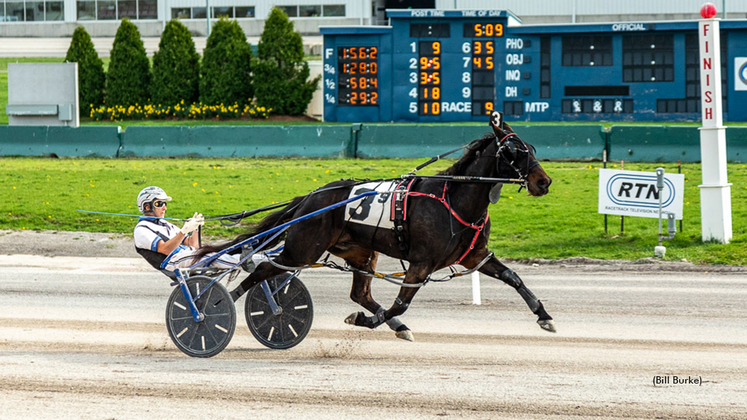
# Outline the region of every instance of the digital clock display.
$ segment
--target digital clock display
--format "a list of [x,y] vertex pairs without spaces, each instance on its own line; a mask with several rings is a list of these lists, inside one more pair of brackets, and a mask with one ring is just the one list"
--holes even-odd
[[354,47],[338,47],[338,67],[339,71],[338,82],[339,86],[338,93],[338,106],[373,106],[378,105],[378,48],[374,46],[358,46]]
[[504,28],[502,23],[464,23],[464,38],[483,38],[502,37],[504,34]]

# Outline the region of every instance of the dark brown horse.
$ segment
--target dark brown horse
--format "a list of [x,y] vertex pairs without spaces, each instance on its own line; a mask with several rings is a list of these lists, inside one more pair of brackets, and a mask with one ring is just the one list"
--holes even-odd
[[[522,141],[507,124],[490,122],[495,132],[472,142],[458,161],[437,177],[413,177],[407,193],[400,193],[399,207],[407,207],[403,222],[394,224],[390,219],[391,199],[397,194],[382,181],[378,187],[352,180],[343,180],[331,183],[308,195],[296,198],[286,207],[267,216],[253,231],[219,247],[204,247],[203,254],[222,249],[284,223],[366,191],[390,189],[382,193],[294,224],[288,229],[283,250],[273,261],[261,263],[232,293],[234,300],[263,280],[284,272],[284,268],[314,264],[327,252],[339,257],[355,269],[350,297],[373,315],[368,317],[362,312],[351,314],[345,322],[374,329],[385,322],[402,338],[412,341],[412,332],[396,318],[406,311],[418,290],[416,286],[423,283],[434,271],[456,264],[471,269],[481,264],[479,272],[501,280],[517,290],[537,317],[541,329],[556,332],[552,318],[515,272],[504,265],[487,249],[490,227],[487,210],[491,200],[496,202],[500,186],[493,182],[464,182],[465,179],[503,178],[520,179],[531,196],[542,196],[548,193],[551,180],[535,158],[533,147]],[[376,269],[378,252],[409,262],[403,285],[392,306],[387,311],[371,297],[371,273]],[[365,217],[376,221],[366,223]]]

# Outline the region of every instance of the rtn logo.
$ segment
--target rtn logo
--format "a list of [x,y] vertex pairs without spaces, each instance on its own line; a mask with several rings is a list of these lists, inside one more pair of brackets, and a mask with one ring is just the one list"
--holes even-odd
[[620,184],[620,188],[617,195],[618,197],[622,197],[623,195],[628,198],[631,197],[631,192],[633,192],[635,198],[640,198],[643,192],[646,191],[645,199],[651,199],[652,198],[658,201],[659,195],[655,184],[642,183],[622,182]]
[[[656,185],[656,176],[643,174],[639,175],[635,174],[620,174],[612,176],[607,182],[606,189],[607,195],[612,202],[619,205],[656,208],[659,204],[659,192]],[[674,201],[675,193],[675,189],[673,184],[670,180],[665,178],[662,193],[663,206],[666,207]]]

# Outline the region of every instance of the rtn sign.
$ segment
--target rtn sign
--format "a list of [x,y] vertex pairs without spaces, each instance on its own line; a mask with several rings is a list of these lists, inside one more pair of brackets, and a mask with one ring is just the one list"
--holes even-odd
[[601,169],[599,185],[599,213],[608,214],[657,218],[660,194],[664,212],[673,212],[677,219],[682,219],[682,206],[684,190],[684,175],[678,174],[665,174],[663,188],[660,192],[657,186],[657,178],[655,173]]

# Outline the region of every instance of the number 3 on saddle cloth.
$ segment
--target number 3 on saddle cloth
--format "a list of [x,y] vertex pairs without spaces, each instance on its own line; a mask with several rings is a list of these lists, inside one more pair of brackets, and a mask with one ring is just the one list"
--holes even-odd
[[355,186],[350,193],[351,198],[364,193],[375,191],[379,194],[366,197],[365,199],[347,204],[345,213],[349,222],[367,225],[375,227],[394,230],[399,243],[399,248],[407,259],[408,249],[404,236],[403,224],[407,216],[407,194],[414,179],[400,181],[385,181],[365,183]]

